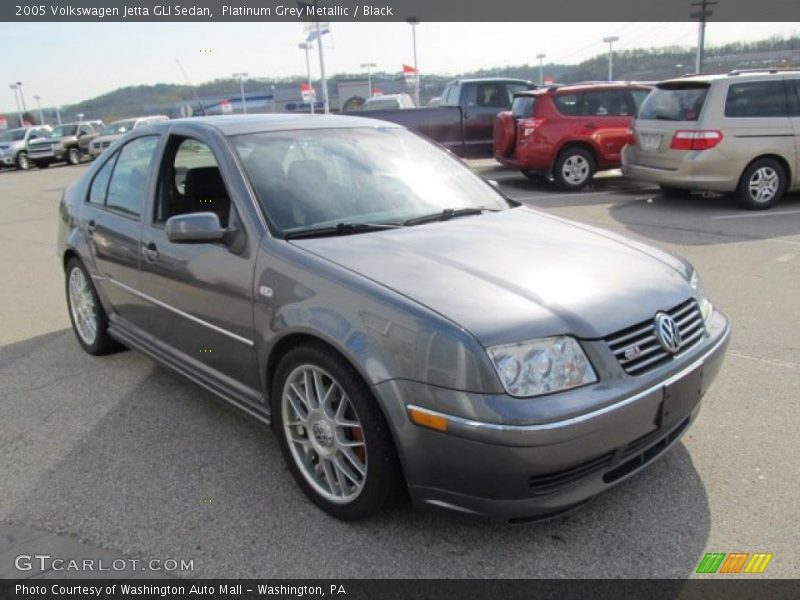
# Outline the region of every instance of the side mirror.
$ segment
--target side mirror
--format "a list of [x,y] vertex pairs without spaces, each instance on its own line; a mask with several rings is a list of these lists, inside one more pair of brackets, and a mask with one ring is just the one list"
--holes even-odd
[[201,212],[173,216],[168,219],[165,227],[166,235],[169,241],[175,243],[214,243],[225,242],[227,231],[221,227],[218,215],[212,212]]

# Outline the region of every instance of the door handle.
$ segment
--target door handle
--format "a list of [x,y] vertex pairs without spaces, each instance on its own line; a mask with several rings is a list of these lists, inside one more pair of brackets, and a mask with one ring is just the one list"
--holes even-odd
[[142,245],[142,252],[147,262],[155,262],[159,255],[157,248],[155,243],[151,242],[146,245]]
[[86,231],[91,237],[94,233],[96,229],[96,224],[94,220],[89,220],[87,224]]
[[598,126],[594,123],[587,123],[586,125],[585,123],[585,128],[590,129],[596,129],[597,127]]

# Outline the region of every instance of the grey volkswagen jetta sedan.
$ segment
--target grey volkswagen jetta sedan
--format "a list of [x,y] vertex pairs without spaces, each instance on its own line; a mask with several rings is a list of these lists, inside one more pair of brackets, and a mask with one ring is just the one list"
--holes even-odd
[[475,516],[514,521],[549,517],[575,507],[648,465],[677,442],[698,414],[700,399],[717,374],[730,335],[726,318],[706,299],[699,276],[685,260],[615,234],[519,206],[443,150],[395,124],[350,117],[264,115],[213,117],[165,122],[137,129],[115,143],[63,194],[57,251],[65,269],[68,310],[78,342],[89,354],[105,354],[122,345],[141,350],[274,429],[294,478],[313,503],[340,519],[358,519],[375,513],[406,486],[415,504]]

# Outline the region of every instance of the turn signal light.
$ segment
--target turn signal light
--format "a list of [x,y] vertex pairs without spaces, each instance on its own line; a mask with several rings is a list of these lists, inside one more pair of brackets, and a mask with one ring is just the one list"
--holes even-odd
[[443,432],[447,430],[448,421],[444,417],[411,407],[408,412],[412,422],[420,426]]
[[677,130],[673,137],[670,146],[671,149],[680,150],[705,150],[713,148],[719,144],[723,138],[723,134],[717,130]]

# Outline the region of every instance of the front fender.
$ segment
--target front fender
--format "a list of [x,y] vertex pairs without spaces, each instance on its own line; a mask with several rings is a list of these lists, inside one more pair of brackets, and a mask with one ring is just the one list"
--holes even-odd
[[265,390],[267,394],[266,368],[278,343],[289,335],[302,334],[316,337],[337,349],[359,372],[367,383],[373,385],[392,379],[404,379],[460,390],[487,393],[501,393],[500,383],[485,351],[467,331],[428,309],[378,284],[335,264],[328,262],[285,241],[266,237],[259,252],[254,280],[254,313],[256,348]]

